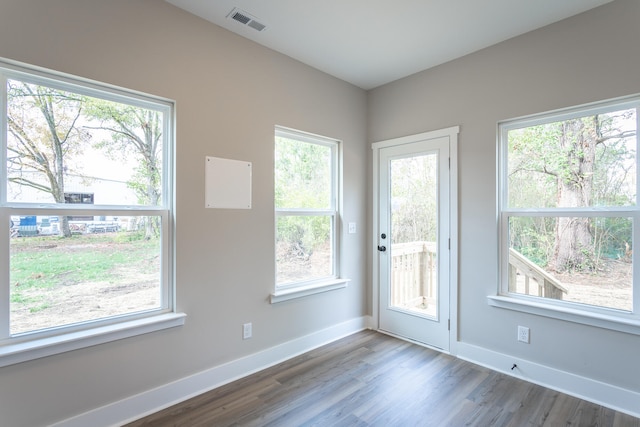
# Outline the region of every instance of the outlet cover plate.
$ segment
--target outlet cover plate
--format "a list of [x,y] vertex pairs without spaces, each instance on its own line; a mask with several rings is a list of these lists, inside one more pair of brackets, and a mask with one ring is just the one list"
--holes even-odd
[[348,233],[351,234],[355,234],[357,231],[357,227],[355,222],[349,222],[348,225]]
[[530,341],[529,340],[529,332],[530,332],[528,327],[520,326],[518,326],[518,333],[517,340],[520,342],[527,343],[527,345]]
[[252,337],[252,323],[247,323],[243,324],[243,339],[248,339]]

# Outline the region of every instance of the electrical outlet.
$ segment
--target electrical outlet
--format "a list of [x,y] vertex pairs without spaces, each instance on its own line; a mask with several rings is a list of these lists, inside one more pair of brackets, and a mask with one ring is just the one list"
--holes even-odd
[[243,324],[243,339],[248,339],[252,337],[252,323],[247,323]]
[[517,340],[520,342],[527,343],[528,345],[529,341],[529,333],[530,331],[528,327],[520,326],[518,326],[518,333]]
[[348,223],[348,233],[351,234],[355,234],[357,231],[357,227],[355,222],[352,222]]

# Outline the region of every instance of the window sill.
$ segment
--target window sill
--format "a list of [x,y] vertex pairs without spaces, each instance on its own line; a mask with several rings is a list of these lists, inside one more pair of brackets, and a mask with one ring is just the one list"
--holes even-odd
[[64,334],[3,345],[0,346],[0,367],[6,366],[40,358],[78,349],[166,329],[183,325],[187,314],[181,313],[166,313],[158,315],[85,330],[72,332]]
[[270,295],[270,300],[271,304],[277,303],[320,293],[339,289],[346,288],[349,281],[349,279],[336,279],[328,281],[297,287],[284,290],[280,290],[275,292]]
[[512,297],[497,295],[499,296],[488,296],[488,305],[495,307],[523,312],[540,316],[612,330],[636,335],[640,335],[640,321],[624,314],[611,314],[591,312],[570,307],[562,307],[533,300],[516,298]]

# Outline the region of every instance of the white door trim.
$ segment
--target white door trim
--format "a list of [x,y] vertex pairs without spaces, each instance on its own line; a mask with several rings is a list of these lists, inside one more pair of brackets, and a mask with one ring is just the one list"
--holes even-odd
[[379,228],[379,153],[382,148],[416,142],[428,139],[443,137],[449,137],[450,169],[450,190],[449,194],[450,204],[450,237],[451,241],[450,254],[450,269],[449,273],[450,285],[449,311],[450,315],[449,346],[449,354],[457,355],[458,329],[458,244],[459,240],[458,227],[458,137],[460,130],[459,126],[453,127],[381,141],[372,143],[373,156],[372,233],[371,246],[372,268],[371,272],[372,276],[372,327],[379,330],[379,294],[380,288],[378,255],[376,239]]

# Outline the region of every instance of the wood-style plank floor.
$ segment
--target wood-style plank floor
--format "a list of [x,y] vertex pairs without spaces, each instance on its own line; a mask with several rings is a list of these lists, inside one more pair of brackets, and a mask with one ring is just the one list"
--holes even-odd
[[515,426],[587,426],[640,427],[640,419],[487,369],[423,347],[372,331],[363,331],[211,391],[129,424],[128,426],[361,426]]

